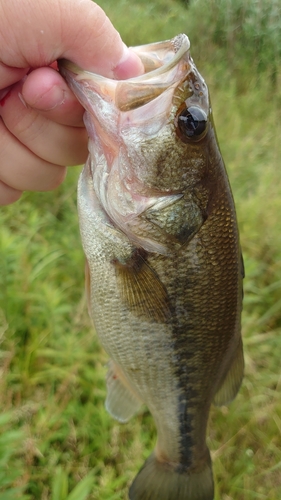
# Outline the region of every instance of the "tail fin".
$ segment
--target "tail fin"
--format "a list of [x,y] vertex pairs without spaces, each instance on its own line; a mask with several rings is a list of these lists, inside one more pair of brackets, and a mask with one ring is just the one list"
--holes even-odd
[[160,463],[153,453],[146,461],[136,477],[129,490],[129,500],[214,500],[214,488],[210,456],[203,469],[198,472],[191,471],[178,472],[176,468],[166,463]]

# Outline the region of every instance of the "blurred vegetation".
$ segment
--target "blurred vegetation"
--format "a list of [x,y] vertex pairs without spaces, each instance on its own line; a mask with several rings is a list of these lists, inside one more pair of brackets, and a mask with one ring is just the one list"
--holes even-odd
[[[146,410],[123,427],[112,419],[104,410],[106,358],[92,329],[86,312],[83,279],[84,260],[80,244],[76,206],[76,183],[79,169],[71,169],[63,186],[51,193],[26,193],[18,203],[2,209],[0,213],[0,342],[0,401],[2,412],[0,419],[0,500],[125,500],[128,485],[151,450],[156,436],[153,421]],[[281,338],[281,183],[280,171],[281,143],[280,57],[281,43],[281,0],[195,0],[191,1],[159,0],[120,1],[100,0],[100,4],[120,31],[127,44],[134,45],[167,39],[181,32],[189,34],[192,55],[209,86],[220,145],[228,170],[236,202],[246,269],[243,328],[247,374],[238,397],[230,406],[212,410],[208,442],[213,455],[216,484],[216,500],[281,500],[281,377],[280,372]]]

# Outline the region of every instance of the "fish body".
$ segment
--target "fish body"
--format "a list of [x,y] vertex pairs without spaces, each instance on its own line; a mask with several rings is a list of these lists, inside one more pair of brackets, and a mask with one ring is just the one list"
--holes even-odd
[[155,449],[138,474],[129,490],[130,500],[213,500],[214,492],[210,454],[206,444],[206,430],[211,403],[224,404],[234,398],[241,384],[244,365],[240,326],[243,269],[234,204],[229,183],[215,133],[207,86],[190,56],[188,37],[180,35],[172,40],[134,48],[143,61],[146,71],[144,75],[125,81],[113,81],[81,70],[68,61],[61,61],[61,72],[86,110],[85,121],[89,136],[89,157],[79,180],[78,201],[81,235],[87,262],[86,271],[89,311],[101,342],[111,359],[107,377],[107,410],[120,421],[125,423],[143,403],[147,405],[155,421],[158,435]]

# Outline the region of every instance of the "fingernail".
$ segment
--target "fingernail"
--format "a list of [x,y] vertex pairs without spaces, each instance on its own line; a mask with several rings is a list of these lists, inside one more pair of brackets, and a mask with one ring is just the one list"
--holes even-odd
[[122,79],[127,79],[136,76],[138,76],[144,73],[144,68],[142,63],[139,57],[131,50],[124,44],[124,50],[123,55],[118,65],[113,69],[114,78],[121,80]]
[[18,96],[20,100],[26,109],[28,107],[27,104],[24,99],[23,95],[20,93],[18,93]]

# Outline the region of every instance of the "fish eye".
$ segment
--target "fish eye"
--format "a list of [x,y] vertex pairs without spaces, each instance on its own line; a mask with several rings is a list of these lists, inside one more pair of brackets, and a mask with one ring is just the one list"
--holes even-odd
[[203,138],[207,130],[208,120],[206,113],[204,112],[202,108],[195,106],[192,106],[182,109],[177,116],[177,133],[181,139],[185,142],[193,141],[197,141]]

